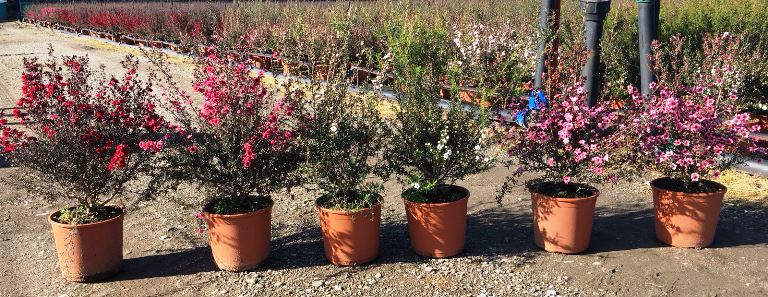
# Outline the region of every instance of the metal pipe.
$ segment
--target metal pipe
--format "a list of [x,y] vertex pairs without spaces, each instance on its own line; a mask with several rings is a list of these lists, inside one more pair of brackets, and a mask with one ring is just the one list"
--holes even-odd
[[583,69],[582,73],[585,78],[585,88],[587,92],[587,102],[588,106],[592,107],[596,105],[599,94],[601,82],[600,43],[602,37],[605,18],[610,9],[611,0],[580,0],[580,7],[584,15],[585,31],[585,41],[588,52],[588,56],[586,64]]
[[640,71],[641,92],[645,96],[649,95],[651,91],[649,86],[651,82],[655,81],[655,77],[652,71],[649,58],[652,53],[652,42],[658,39],[660,1],[656,0],[637,0],[638,8],[638,32]]
[[[535,72],[534,85],[534,89],[541,89],[543,85],[543,75],[548,71],[547,66],[547,47],[552,33],[557,31],[558,27],[559,27],[561,0],[541,0],[540,29],[541,34],[538,45],[538,59]],[[557,43],[555,39],[552,39],[552,52],[555,53],[557,48]]]

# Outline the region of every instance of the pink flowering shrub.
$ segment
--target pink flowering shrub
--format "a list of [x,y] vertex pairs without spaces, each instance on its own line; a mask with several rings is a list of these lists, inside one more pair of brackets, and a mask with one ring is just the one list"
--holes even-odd
[[571,183],[594,183],[607,181],[612,182],[628,176],[633,172],[632,168],[625,165],[634,157],[631,148],[633,137],[624,131],[627,127],[632,116],[631,112],[612,109],[609,100],[600,100],[596,106],[589,107],[586,102],[587,94],[584,88],[584,80],[580,71],[587,53],[578,47],[577,49],[563,49],[560,54],[559,64],[554,72],[548,75],[545,89],[535,96],[531,97],[527,107],[519,107],[515,112],[516,122],[507,124],[503,143],[511,160],[511,166],[516,167],[511,180],[515,179],[525,172],[534,172],[541,175],[529,182],[529,187],[541,182],[549,182],[568,190],[562,193],[554,189],[553,195],[565,195],[569,197],[581,195],[580,187],[567,186]]
[[263,73],[255,73],[246,66],[252,63],[249,56],[225,54],[233,52],[210,47],[201,56],[195,72],[194,90],[203,96],[201,104],[197,107],[194,101],[182,93],[178,96],[170,96],[166,106],[177,124],[177,150],[167,156],[170,165],[166,173],[175,179],[193,182],[206,190],[210,202],[204,211],[222,214],[230,214],[250,212],[264,207],[268,196],[274,191],[288,184],[303,158],[297,138],[300,126],[297,120],[301,91],[286,90],[282,93],[270,92],[263,81]]
[[[155,112],[153,84],[137,77],[138,61],[128,56],[122,63],[126,73],[121,77],[111,77],[102,71],[94,72],[90,69],[88,57],[64,56],[60,61],[53,57],[51,49],[51,58],[44,63],[35,58],[24,58],[24,65],[22,94],[13,113],[15,120],[19,122],[22,128],[17,129],[4,120],[0,124],[0,151],[14,164],[39,175],[63,196],[77,201],[76,214],[63,223],[86,223],[107,204],[124,191],[126,183],[134,180],[146,171],[156,152],[161,150],[167,125],[164,119]],[[146,147],[141,143],[155,143]]]
[[684,39],[679,36],[672,36],[667,47],[655,46],[654,69],[658,76],[658,82],[651,85],[652,93],[645,99],[636,88],[629,87],[629,92],[638,105],[644,105],[642,117],[635,121],[633,130],[641,135],[637,150],[648,168],[658,171],[682,185],[687,192],[700,191],[702,186],[699,182],[706,178],[717,178],[722,171],[742,161],[740,151],[764,158],[766,150],[755,145],[755,141],[749,137],[750,133],[759,130],[760,126],[750,123],[749,114],[740,112],[747,105],[739,95],[744,79],[744,72],[740,70],[739,64],[747,62],[740,59],[740,38],[726,33],[719,35],[707,35],[704,40],[702,58],[698,61],[685,57]]

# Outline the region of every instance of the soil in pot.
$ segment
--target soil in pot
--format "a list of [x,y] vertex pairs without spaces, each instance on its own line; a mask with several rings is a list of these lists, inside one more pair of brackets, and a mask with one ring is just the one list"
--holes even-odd
[[228,271],[244,271],[256,268],[268,258],[270,250],[271,230],[271,213],[273,202],[269,197],[250,197],[250,199],[225,199],[212,201],[205,205],[202,212],[208,227],[209,241],[215,263],[220,269]]
[[352,210],[331,209],[324,197],[320,197],[316,202],[322,232],[325,255],[328,260],[335,265],[344,266],[364,264],[374,260],[378,256],[379,250],[381,214],[381,204],[377,202],[373,206]]
[[412,249],[419,255],[436,258],[450,257],[458,254],[463,250],[465,241],[467,204],[470,194],[468,190],[462,187],[453,185],[445,185],[437,188],[425,196],[417,196],[412,189],[404,192],[403,197],[408,223],[408,229]]
[[727,190],[724,185],[708,180],[702,180],[691,185],[687,185],[681,181],[668,178],[659,178],[651,182],[654,200],[655,224],[656,235],[659,240],[669,245],[677,247],[695,247],[699,248],[709,246],[714,239],[715,234],[723,199]]
[[539,182],[528,186],[532,199],[532,203],[534,238],[536,245],[549,252],[554,252],[570,254],[582,252],[588,248],[590,242],[595,206],[599,191],[592,186],[576,183],[550,182]]
[[[124,210],[117,207],[107,206],[92,211],[92,223],[78,224],[65,224],[62,218],[62,211],[57,211],[48,216],[48,220],[52,229],[60,271],[66,280],[76,282],[90,282],[105,279],[119,272],[123,254],[123,226]],[[69,212],[76,208],[68,208]]]

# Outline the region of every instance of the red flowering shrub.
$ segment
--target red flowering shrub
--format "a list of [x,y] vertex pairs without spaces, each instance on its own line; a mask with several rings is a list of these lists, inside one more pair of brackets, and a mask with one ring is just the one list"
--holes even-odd
[[644,106],[642,117],[634,123],[634,128],[641,136],[637,151],[643,158],[647,167],[659,171],[679,183],[686,192],[706,191],[705,183],[699,182],[706,177],[717,178],[721,172],[742,161],[741,152],[745,151],[759,157],[765,157],[766,149],[755,146],[755,141],[749,137],[750,133],[760,129],[759,125],[750,123],[749,114],[740,112],[747,106],[738,93],[744,84],[744,73],[738,65],[747,62],[741,57],[740,37],[727,34],[707,35],[704,39],[700,61],[686,58],[683,38],[679,36],[671,37],[668,48],[656,45],[653,60],[655,70],[659,77],[658,82],[651,85],[652,93],[645,100],[636,88],[630,87],[629,92],[638,105]]
[[252,63],[249,57],[228,55],[214,48],[209,48],[201,57],[195,73],[194,90],[205,96],[201,106],[192,106],[192,101],[187,99],[169,101],[167,106],[175,121],[179,123],[178,133],[181,138],[176,151],[167,155],[169,167],[168,176],[193,182],[208,190],[209,208],[205,211],[223,214],[245,213],[261,208],[265,200],[260,198],[267,197],[275,190],[287,184],[302,160],[302,152],[297,141],[298,127],[298,100],[303,93],[286,90],[283,94],[270,93],[264,85],[263,74],[255,74],[246,66]]
[[52,185],[57,186],[63,196],[76,201],[79,214],[70,218],[70,223],[85,223],[84,218],[89,218],[123,191],[127,182],[134,180],[146,170],[155,152],[159,150],[157,145],[145,148],[140,144],[149,141],[162,143],[167,122],[155,112],[153,85],[136,77],[137,61],[129,56],[123,63],[125,74],[119,78],[109,76],[101,70],[95,73],[90,69],[88,57],[66,56],[60,61],[53,57],[51,52],[51,58],[44,63],[35,58],[24,59],[22,96],[13,112],[15,118],[24,128],[18,129],[8,126],[6,121],[0,122],[0,151],[10,159],[11,163],[38,173]]

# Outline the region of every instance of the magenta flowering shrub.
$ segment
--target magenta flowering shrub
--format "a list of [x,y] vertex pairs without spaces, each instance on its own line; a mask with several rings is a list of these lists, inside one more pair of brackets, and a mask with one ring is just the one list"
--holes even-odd
[[702,57],[699,62],[685,57],[684,39],[679,36],[672,37],[666,47],[656,45],[653,60],[658,82],[651,85],[652,93],[645,99],[635,87],[628,87],[633,100],[644,106],[642,117],[632,124],[641,137],[637,149],[648,167],[682,183],[687,191],[696,191],[700,180],[707,178],[717,178],[722,171],[742,161],[742,153],[765,157],[766,149],[757,147],[749,135],[760,128],[757,124],[751,124],[749,114],[741,112],[747,105],[738,94],[743,85],[744,75],[738,64],[747,62],[740,59],[740,37],[726,33],[717,35],[708,35],[704,38]]
[[[587,94],[583,86],[584,80],[579,71],[587,53],[580,49],[561,50],[558,69],[549,75],[545,89],[531,97],[527,107],[521,107],[515,111],[517,122],[507,123],[503,144],[507,149],[507,153],[515,170],[511,178],[515,179],[525,172],[534,172],[541,175],[529,182],[529,186],[541,182],[557,182],[555,184],[611,182],[630,176],[633,171],[632,167],[627,165],[633,158],[631,147],[633,136],[625,131],[632,116],[631,110],[614,110],[608,100],[600,100],[596,106],[591,107],[586,104]],[[575,193],[561,193],[566,196]]]
[[109,76],[102,69],[96,73],[89,68],[89,58],[80,56],[64,56],[60,61],[54,57],[51,49],[51,58],[44,63],[35,58],[24,59],[22,95],[12,113],[23,128],[17,129],[4,120],[0,124],[0,152],[8,157],[12,163],[30,171],[44,180],[48,189],[54,190],[57,194],[77,202],[74,213],[66,219],[58,218],[64,223],[80,224],[92,222],[100,218],[94,213],[100,213],[105,206],[125,190],[125,185],[147,172],[156,152],[162,150],[168,126],[165,121],[155,110],[156,99],[151,81],[137,78],[138,61],[129,56],[122,63],[126,73],[120,78]]
[[194,183],[207,190],[207,196],[211,202],[207,211],[222,214],[229,214],[249,212],[263,207],[266,199],[250,199],[254,197],[267,197],[274,191],[289,184],[302,159],[302,152],[297,139],[301,123],[297,122],[299,102],[303,92],[287,89],[283,93],[272,92],[265,86],[262,73],[254,73],[248,66],[251,62],[249,56],[227,54],[210,46],[201,57],[195,72],[194,90],[204,97],[199,107],[187,95],[170,96],[166,106],[177,124],[176,151],[167,155],[169,166],[165,171],[169,177]]

